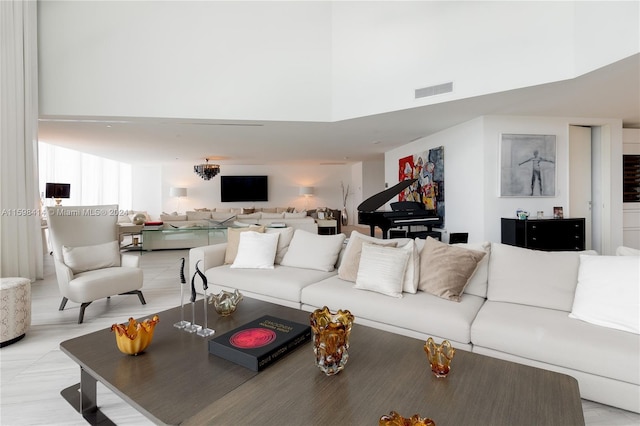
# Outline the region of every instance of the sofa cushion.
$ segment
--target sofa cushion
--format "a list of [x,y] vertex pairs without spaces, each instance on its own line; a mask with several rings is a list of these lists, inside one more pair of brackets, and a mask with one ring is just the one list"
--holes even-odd
[[232,264],[237,256],[238,248],[240,240],[240,234],[243,232],[256,231],[254,232],[264,233],[264,226],[250,226],[252,227],[240,228],[228,228],[227,233],[227,243],[224,264]]
[[215,212],[211,212],[211,219],[218,221],[224,221],[233,220],[236,218],[236,214],[229,212],[221,211],[223,212],[219,212],[217,208]]
[[187,220],[191,221],[202,220],[206,220],[211,218],[211,211],[205,210],[207,211],[188,211],[186,212],[187,216]]
[[311,306],[320,308],[326,305],[332,310],[347,309],[356,317],[356,322],[360,318],[396,327],[421,334],[445,338],[468,345],[470,341],[471,324],[483,303],[485,299],[471,295],[466,295],[458,304],[424,292],[410,293],[404,293],[402,298],[393,298],[376,292],[357,290],[352,283],[335,276],[302,288],[302,303]]
[[569,317],[579,319],[597,325],[640,334],[640,256],[597,256],[581,255],[578,279],[573,306]]
[[509,303],[486,301],[473,323],[471,337],[474,347],[483,347],[524,358],[635,384],[640,384],[640,363],[638,363],[638,353],[640,342],[636,334],[602,327],[571,318],[563,311]]
[[177,221],[186,221],[187,219],[187,215],[171,214],[161,214],[160,216],[160,220],[164,222]]
[[238,251],[231,268],[271,269],[273,270],[279,235],[275,234],[258,233],[253,231],[240,233]]
[[71,247],[63,245],[62,250],[63,260],[66,265],[76,274],[87,271],[120,266],[120,260],[121,260],[118,241],[88,246]]
[[397,247],[397,241],[391,240],[385,240],[365,235],[354,230],[351,233],[342,257],[338,271],[338,274],[341,279],[348,281],[355,282],[357,277],[361,257],[362,247],[365,242],[384,246]]
[[570,312],[573,304],[575,290],[577,283],[580,254],[597,254],[593,252],[549,252],[532,250],[493,242],[489,264],[489,283],[487,297],[491,301],[515,303],[552,309],[557,309]]
[[404,275],[409,257],[411,253],[409,251],[393,247],[387,247],[367,242],[362,245],[361,254],[357,276],[355,283],[355,288],[360,289],[378,292],[385,295],[400,298],[402,297],[402,292]]
[[286,219],[290,219],[303,218],[307,217],[307,213],[306,211],[298,212],[291,212],[287,211],[285,212],[284,213],[284,218]]
[[263,211],[261,214],[261,219],[283,219],[284,217],[284,213],[278,213],[274,212],[272,213]]
[[320,235],[297,229],[294,234],[288,249],[280,265],[325,271],[333,271],[344,242],[345,234],[329,235]]
[[261,217],[262,213],[258,213],[260,212],[256,213],[240,214],[236,215],[238,220],[249,220],[247,219],[255,220],[259,220]]
[[275,257],[275,263],[280,264],[285,255],[287,251],[294,234],[295,229],[291,227],[287,227],[283,228],[265,228],[265,233],[275,233],[279,234],[276,256]]
[[486,251],[478,251],[439,242],[432,237],[428,237],[420,254],[420,272],[419,289],[446,299],[458,302],[471,277],[477,269],[482,258],[486,255]]
[[221,286],[225,288],[237,289],[241,292],[245,291],[291,302],[299,303],[301,298],[301,290],[307,286],[332,276],[336,272],[329,272],[275,265],[273,270],[245,269],[231,269],[229,264],[208,269],[205,274],[210,284]]

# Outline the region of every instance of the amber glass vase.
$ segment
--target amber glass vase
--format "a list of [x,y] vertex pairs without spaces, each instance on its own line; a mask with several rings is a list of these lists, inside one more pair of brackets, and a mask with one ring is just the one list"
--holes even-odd
[[453,348],[448,340],[444,340],[440,345],[436,344],[431,337],[425,343],[424,348],[433,373],[437,378],[443,378],[447,376],[450,370],[450,365],[455,353],[455,349]]
[[321,309],[316,309],[310,316],[310,323],[313,335],[313,347],[316,359],[317,366],[327,375],[335,375],[344,369],[349,357],[348,353],[350,332],[354,321],[354,316],[347,310],[339,310],[333,314],[326,306]]

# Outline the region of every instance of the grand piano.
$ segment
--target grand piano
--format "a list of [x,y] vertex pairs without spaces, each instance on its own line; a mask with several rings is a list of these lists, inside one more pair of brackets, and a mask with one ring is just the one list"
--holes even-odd
[[389,237],[389,229],[396,227],[413,226],[421,225],[427,227],[427,232],[432,232],[433,226],[441,226],[443,222],[443,218],[438,216],[434,210],[425,210],[423,203],[406,201],[391,204],[392,211],[379,211],[378,209],[413,183],[418,179],[409,179],[401,182],[381,192],[376,194],[362,202],[358,207],[358,223],[365,224],[370,226],[370,235],[375,237],[375,227],[378,226],[382,231],[383,240]]

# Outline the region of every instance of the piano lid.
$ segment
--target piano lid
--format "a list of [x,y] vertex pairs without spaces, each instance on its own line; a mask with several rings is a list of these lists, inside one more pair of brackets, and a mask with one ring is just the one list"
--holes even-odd
[[392,187],[385,190],[370,197],[362,202],[358,207],[358,211],[363,211],[368,212],[375,211],[381,207],[395,196],[399,194],[406,188],[418,180],[419,179],[409,179],[400,182]]

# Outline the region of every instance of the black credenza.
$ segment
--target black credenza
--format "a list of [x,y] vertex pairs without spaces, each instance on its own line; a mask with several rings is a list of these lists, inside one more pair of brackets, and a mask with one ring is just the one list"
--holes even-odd
[[580,251],[585,249],[585,218],[547,219],[533,219],[521,220],[513,218],[501,218],[501,243],[532,249],[551,251]]

